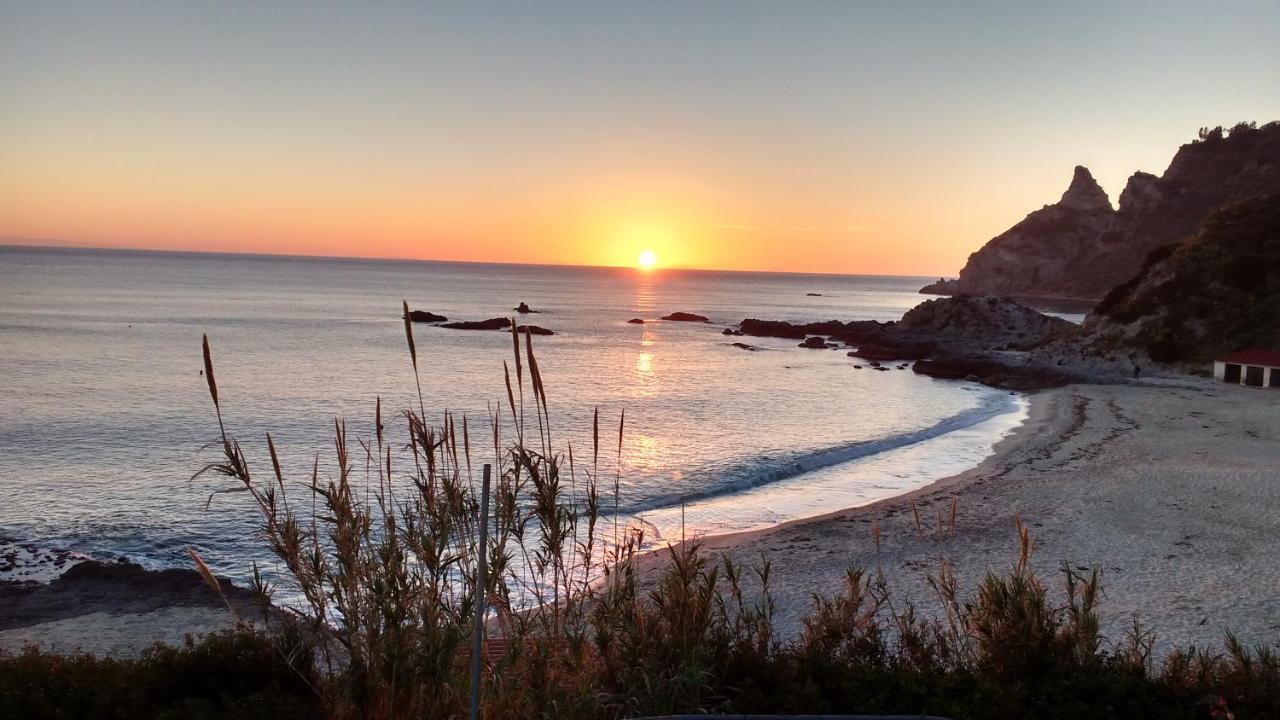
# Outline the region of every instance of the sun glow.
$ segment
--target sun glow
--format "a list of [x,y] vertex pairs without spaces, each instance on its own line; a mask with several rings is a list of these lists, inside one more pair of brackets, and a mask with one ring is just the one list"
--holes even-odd
[[644,249],[639,255],[637,259],[638,266],[643,269],[651,269],[657,264],[657,257],[653,250],[649,249]]

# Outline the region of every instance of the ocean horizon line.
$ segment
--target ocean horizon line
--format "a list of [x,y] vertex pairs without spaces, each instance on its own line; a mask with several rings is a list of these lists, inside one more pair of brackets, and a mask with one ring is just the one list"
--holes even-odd
[[177,249],[166,249],[67,244],[72,241],[50,240],[17,236],[0,236],[0,249],[61,252],[72,251],[163,256],[196,256],[243,259],[314,261],[343,261],[392,264],[405,263],[432,265],[458,265],[547,269],[612,270],[657,273],[693,273],[817,277],[906,279],[930,281],[950,276],[927,273],[913,274],[815,272],[787,270],[762,270],[681,266],[666,266],[644,271],[629,265],[585,265],[550,263],[529,263],[471,260],[453,260],[422,258],[241,252]]

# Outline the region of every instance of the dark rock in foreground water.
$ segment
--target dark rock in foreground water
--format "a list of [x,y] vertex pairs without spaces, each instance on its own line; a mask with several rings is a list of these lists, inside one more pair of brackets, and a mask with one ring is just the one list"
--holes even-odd
[[[136,614],[172,606],[225,607],[222,598],[210,588],[196,571],[184,569],[150,571],[131,563],[89,560],[74,566],[48,584],[28,583],[0,583],[0,631],[97,612],[117,614]],[[228,578],[218,577],[227,599],[243,613],[251,613],[256,601],[250,591],[234,586]]]
[[409,318],[412,322],[431,323],[438,323],[447,321],[448,317],[427,311],[419,310],[414,310],[409,312]]
[[556,334],[552,330],[535,325],[517,325],[517,331],[534,335],[540,335],[547,336]]
[[692,322],[707,322],[710,320],[707,317],[691,313],[681,312],[676,312],[660,318],[663,320],[669,321]]
[[440,326],[451,329],[472,330],[494,330],[507,328],[511,326],[511,321],[506,318],[494,318],[482,321],[467,321],[448,323]]
[[748,318],[739,323],[740,332],[745,335],[791,339],[803,339],[812,335],[826,335],[835,340],[851,343],[858,338],[876,335],[892,323],[883,324],[873,321],[860,321],[844,322],[833,320],[800,324],[794,324],[784,321],[777,321]]

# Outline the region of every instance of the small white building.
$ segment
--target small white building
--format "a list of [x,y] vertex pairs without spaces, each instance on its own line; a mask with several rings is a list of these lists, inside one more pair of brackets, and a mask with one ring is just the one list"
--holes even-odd
[[1280,388],[1280,352],[1267,350],[1251,349],[1236,352],[1214,361],[1214,378],[1223,382],[1259,387],[1271,387]]

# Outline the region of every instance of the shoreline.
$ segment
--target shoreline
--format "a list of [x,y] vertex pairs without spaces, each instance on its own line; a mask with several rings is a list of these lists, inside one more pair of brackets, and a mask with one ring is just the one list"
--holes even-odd
[[[683,533],[693,537],[718,537],[763,531],[901,497],[976,468],[996,453],[998,446],[1019,431],[1030,417],[1029,394],[1022,392],[1008,392],[1015,397],[998,410],[975,421],[950,427],[940,433],[900,442],[829,464],[822,464],[780,478],[708,497],[699,497],[636,513],[624,513],[621,517],[655,535],[646,538],[645,553],[665,546],[669,538],[679,538]],[[887,442],[877,439],[850,447],[856,452],[865,446]]]
[[[1193,380],[1165,381],[1135,385],[1072,385],[1033,394],[1027,422],[999,442],[993,453],[978,466],[900,496],[757,530],[695,538],[710,559],[724,555],[748,567],[772,560],[771,588],[779,636],[794,637],[815,593],[829,597],[843,590],[846,568],[883,569],[898,602],[912,602],[924,617],[940,617],[941,607],[927,579],[946,565],[957,575],[962,598],[969,598],[987,572],[1008,572],[1017,556],[1015,517],[1024,520],[1036,544],[1032,564],[1055,602],[1062,600],[1061,577],[1065,562],[1079,570],[1096,567],[1102,571],[1101,629],[1109,642],[1119,641],[1136,617],[1155,632],[1158,652],[1191,643],[1210,649],[1221,648],[1225,631],[1233,632],[1246,644],[1275,641],[1280,632],[1280,568],[1272,561],[1280,551],[1280,488],[1274,484],[1274,459],[1280,456],[1280,419],[1274,394]],[[664,551],[644,556],[639,572],[647,582],[666,562]],[[949,517],[953,501],[957,507],[954,532]],[[872,526],[880,528],[880,546],[872,539]]]
[[990,452],[980,463],[961,472],[939,478],[913,490],[888,497],[815,515],[792,519],[766,527],[700,536],[692,539],[709,549],[719,547],[740,545],[774,532],[815,523],[829,522],[847,516],[851,513],[871,513],[891,508],[908,506],[915,499],[948,489],[956,489],[1000,464],[1003,459],[1018,450],[1025,448],[1035,441],[1039,434],[1045,432],[1052,418],[1053,400],[1048,397],[1061,392],[1066,388],[1022,393],[1028,402],[1027,417],[994,443]]

